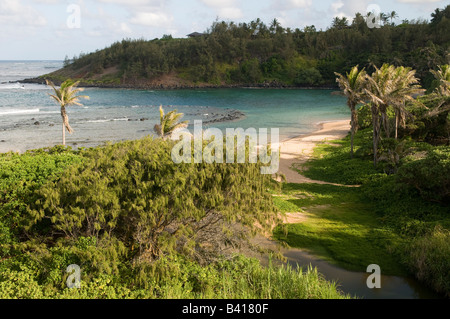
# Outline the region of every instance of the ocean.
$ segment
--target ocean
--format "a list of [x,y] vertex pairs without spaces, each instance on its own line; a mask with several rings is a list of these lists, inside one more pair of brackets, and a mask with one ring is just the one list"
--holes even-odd
[[[153,127],[159,120],[159,108],[161,104],[166,111],[175,110],[184,114],[183,120],[189,120],[192,125],[195,120],[203,120],[204,128],[215,127],[223,130],[227,128],[279,128],[281,140],[314,131],[319,123],[351,118],[344,96],[332,95],[332,90],[272,89],[200,89],[178,90],[142,90],[86,88],[82,94],[90,96],[90,100],[81,100],[84,106],[69,106],[68,111],[69,121],[75,133],[66,135],[66,144],[75,148],[99,145],[109,141],[114,142],[124,140],[135,139],[154,134]],[[14,151],[23,152],[27,150],[57,145],[62,142],[60,107],[47,95],[53,91],[47,85],[29,84],[22,84],[17,81],[53,72],[62,67],[63,61],[0,61],[0,152]],[[243,113],[239,118],[229,122],[230,115]]]

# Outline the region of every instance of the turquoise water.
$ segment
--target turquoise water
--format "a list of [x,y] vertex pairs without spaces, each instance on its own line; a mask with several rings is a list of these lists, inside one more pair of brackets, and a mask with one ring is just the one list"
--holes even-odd
[[[159,106],[163,105],[166,112],[175,109],[185,114],[184,119],[193,124],[194,120],[202,120],[205,128],[209,127],[226,128],[279,128],[281,139],[311,132],[316,129],[318,122],[348,119],[350,114],[344,97],[333,95],[331,90],[254,89],[208,89],[186,90],[141,90],[88,88],[82,93],[89,96],[90,100],[82,100],[83,106],[71,106],[68,110],[70,124],[75,131],[72,135],[66,134],[66,144],[74,147],[99,145],[106,141],[116,141],[139,138],[153,133],[153,127],[159,120]],[[0,62],[0,153],[11,150],[23,152],[28,149],[51,146],[61,143],[62,128],[59,107],[47,94],[52,92],[46,85],[22,84],[13,82],[28,77],[46,73],[58,67],[57,62],[42,61],[26,62],[15,61],[9,62]],[[230,113],[237,110],[245,115],[234,121],[223,121]]]

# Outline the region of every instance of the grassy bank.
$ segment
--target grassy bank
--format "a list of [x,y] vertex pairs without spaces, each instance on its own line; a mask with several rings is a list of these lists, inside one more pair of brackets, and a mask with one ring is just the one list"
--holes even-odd
[[[96,276],[82,276],[80,289],[69,289],[63,285],[67,275],[52,283],[50,278],[43,278],[32,262],[25,263],[23,259],[19,261],[5,261],[0,264],[1,273],[0,278],[0,298],[51,299],[345,299],[350,298],[338,291],[336,284],[325,281],[315,268],[304,272],[295,270],[290,267],[262,267],[257,259],[251,259],[238,255],[231,259],[219,261],[208,265],[200,265],[181,256],[176,256],[162,259],[151,265],[137,269],[131,265],[123,265],[124,269],[120,275],[105,274]],[[62,271],[53,265],[52,273],[55,278]],[[61,258],[60,254],[54,251],[54,256]]]
[[401,161],[396,165],[394,174],[392,163],[383,160],[375,170],[371,159],[371,129],[360,131],[355,138],[355,157],[350,159],[350,138],[319,144],[315,149],[313,158],[302,169],[302,174],[312,179],[349,185],[362,185],[356,188],[340,186],[307,184],[294,185],[290,184],[284,185],[282,193],[275,199],[276,205],[285,212],[303,212],[307,218],[303,224],[288,225],[286,230],[279,228],[275,233],[277,238],[293,246],[308,249],[336,264],[350,270],[364,271],[366,266],[373,263],[380,265],[385,274],[400,275],[408,272],[439,292],[450,295],[450,267],[450,209],[443,191],[448,182],[449,158],[449,146],[434,147],[426,143],[421,143],[410,140],[403,141],[405,150]]
[[357,188],[350,188],[331,185],[307,184],[288,184],[283,187],[283,196],[279,197],[276,202],[282,210],[288,213],[298,211],[303,212],[306,219],[303,223],[287,225],[286,229],[279,227],[275,232],[276,238],[286,242],[291,246],[306,249],[330,262],[349,270],[364,272],[369,264],[378,264],[385,275],[405,275],[405,271],[397,259],[389,251],[402,240],[396,234],[382,227],[373,210],[372,206],[363,201]]

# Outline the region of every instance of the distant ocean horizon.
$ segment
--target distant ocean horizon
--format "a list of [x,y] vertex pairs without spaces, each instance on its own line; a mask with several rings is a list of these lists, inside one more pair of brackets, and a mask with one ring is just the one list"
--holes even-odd
[[[185,114],[183,120],[189,120],[192,125],[194,120],[201,120],[205,123],[204,127],[231,128],[279,128],[281,139],[309,133],[317,129],[317,123],[349,119],[349,111],[344,97],[331,94],[333,90],[257,89],[203,89],[159,90],[108,89],[88,88],[82,93],[90,96],[90,100],[81,100],[84,106],[72,106],[68,108],[69,121],[75,131],[72,135],[66,134],[66,144],[75,147],[89,147],[99,145],[108,141],[112,142],[139,138],[153,134],[153,127],[159,120],[159,105],[168,111],[175,109]],[[0,152],[15,151],[22,152],[26,150],[57,145],[61,142],[61,123],[60,108],[49,96],[51,89],[46,85],[18,83],[22,79],[35,77],[55,71],[63,67],[63,61],[53,60],[0,60]],[[234,115],[244,113],[239,119],[232,121],[225,121]]]

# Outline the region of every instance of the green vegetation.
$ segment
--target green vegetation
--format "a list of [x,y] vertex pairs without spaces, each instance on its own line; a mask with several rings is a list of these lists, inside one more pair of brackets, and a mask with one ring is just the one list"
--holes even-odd
[[[322,143],[315,150],[313,160],[308,162],[302,173],[309,178],[347,185],[361,184],[361,187],[353,187],[313,184],[288,184],[283,187],[282,195],[277,196],[275,203],[280,210],[287,212],[303,212],[307,218],[305,222],[277,229],[275,236],[293,246],[308,249],[332,262],[350,270],[364,271],[364,267],[372,263],[379,264],[385,273],[401,275],[406,270],[437,291],[449,295],[448,277],[450,266],[449,242],[450,238],[449,200],[450,166],[450,148],[446,146],[434,147],[427,143],[406,139],[396,143],[402,143],[404,151],[401,158],[395,165],[395,171],[389,159],[382,157],[376,169],[372,164],[370,150],[372,129],[362,129],[355,135],[355,157],[350,157],[351,140],[350,136],[332,143]],[[390,144],[382,140],[382,152],[389,150]]]
[[[279,228],[274,232],[277,239],[287,242],[290,246],[306,249],[330,262],[349,270],[364,272],[369,264],[379,264],[385,275],[406,275],[405,271],[399,262],[390,252],[399,239],[396,234],[380,226],[380,223],[373,211],[371,204],[367,204],[360,195],[360,190],[356,188],[350,188],[331,185],[309,184],[288,184],[283,187],[284,200],[296,206],[296,211],[302,211],[307,219],[300,224],[292,224]],[[293,212],[289,208],[286,212]]]
[[[275,233],[276,237],[295,247],[306,248],[334,263],[351,270],[364,271],[364,267],[373,263],[379,264],[386,274],[400,274],[406,269],[439,292],[450,295],[450,252],[448,243],[450,239],[450,137],[449,78],[448,65],[439,66],[439,71],[432,71],[437,83],[433,91],[426,95],[412,98],[424,91],[418,83],[414,70],[385,64],[370,76],[354,67],[345,77],[339,74],[337,80],[348,100],[348,104],[352,112],[352,133],[344,139],[318,145],[314,151],[314,159],[304,165],[302,174],[312,179],[341,184],[343,186],[319,185],[285,185],[282,192],[275,202],[279,209],[286,212],[302,212],[308,219],[303,223],[278,227]],[[359,185],[362,187],[345,187],[345,185]],[[357,111],[356,105],[363,103],[362,107]],[[392,138],[392,124],[396,132]],[[358,126],[362,129],[355,135]],[[375,165],[371,165],[371,157]]]
[[[72,262],[69,254],[71,250],[53,249],[48,257],[43,260],[8,260],[0,264],[0,298],[63,299],[341,299],[350,297],[338,292],[337,285],[326,281],[318,274],[316,269],[310,269],[305,272],[286,266],[278,267],[272,266],[262,267],[258,260],[237,256],[227,260],[220,260],[205,266],[180,256],[174,257],[164,257],[145,269],[132,269],[127,272],[123,264],[123,271],[118,275],[99,274],[95,277],[90,278],[83,273],[80,289],[70,289],[63,287],[67,274],[63,275],[61,268]],[[135,276],[141,278],[144,273],[149,276],[145,280],[134,280]],[[43,267],[49,272],[43,273],[37,269]],[[53,278],[44,280],[48,274]],[[80,254],[79,250],[72,255]],[[50,261],[53,257],[57,261]]]
[[[174,141],[143,139],[74,152],[62,147],[28,152],[22,155],[10,153],[1,154],[0,224],[2,229],[0,272],[0,298],[250,298],[255,299],[278,298],[343,298],[334,283],[327,282],[313,269],[304,272],[288,267],[262,267],[258,261],[229,253],[228,248],[239,246],[253,232],[269,229],[278,218],[267,189],[272,182],[270,176],[260,174],[260,164],[174,164],[169,156]],[[66,288],[66,268],[72,264],[80,265],[82,280],[80,289]],[[236,222],[247,227],[236,227]]]
[[280,85],[313,87],[335,85],[335,72],[345,74],[355,65],[359,65],[368,72],[372,72],[383,63],[413,67],[425,88],[432,90],[434,79],[429,67],[447,63],[449,37],[450,5],[443,9],[437,9],[432,15],[430,22],[420,20],[414,21],[404,21],[397,26],[385,19],[381,28],[370,29],[367,25],[364,12],[356,14],[352,21],[336,18],[327,30],[317,30],[313,25],[300,29],[283,28],[275,18],[268,26],[260,18],[247,23],[240,23],[217,21],[206,31],[204,36],[179,40],[167,35],[160,39],[148,40],[141,39],[135,40],[127,39],[114,43],[110,47],[88,54],[83,53],[71,60],[66,59],[64,69],[45,76],[56,81],[63,81],[68,78],[81,80],[83,84],[105,86],[114,85],[131,86],[160,85],[154,83],[163,83],[166,75],[177,81],[167,83],[174,86],[219,85]]
[[78,155],[70,150],[59,146],[46,150],[29,151],[24,154],[20,155],[12,153],[1,154],[0,159],[0,248],[1,256],[7,256],[13,249],[13,245],[26,238],[26,234],[23,229],[22,225],[24,224],[27,213],[28,204],[36,200],[36,196],[35,192],[47,182],[61,175],[68,166],[82,162],[82,158]]

